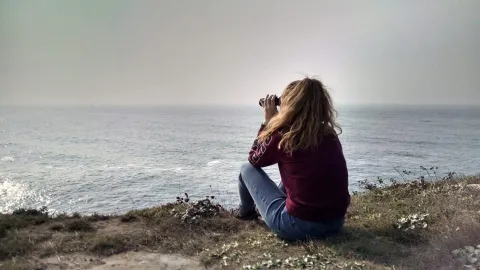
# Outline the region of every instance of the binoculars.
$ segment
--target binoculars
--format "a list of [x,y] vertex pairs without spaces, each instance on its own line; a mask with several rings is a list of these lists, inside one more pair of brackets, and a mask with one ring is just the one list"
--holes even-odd
[[[265,99],[266,98],[261,98],[259,101],[259,105],[262,107],[264,107]],[[275,105],[278,106],[280,105],[280,98],[275,96]]]

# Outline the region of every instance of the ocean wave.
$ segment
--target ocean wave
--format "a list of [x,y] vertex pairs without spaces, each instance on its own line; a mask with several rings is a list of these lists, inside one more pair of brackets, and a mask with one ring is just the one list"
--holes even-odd
[[175,167],[171,168],[161,168],[158,170],[163,171],[167,171],[176,173],[180,173],[184,172],[184,168],[180,167]]
[[103,165],[99,171],[102,172],[113,171],[111,172],[118,171],[131,171],[144,172],[147,174],[153,174],[161,172],[167,172],[182,173],[186,170],[185,169],[184,167],[172,167],[164,168],[152,166],[144,166],[133,164],[126,164],[125,166],[119,165],[121,166],[115,166]]
[[213,161],[209,161],[207,164],[207,167],[212,167],[218,165],[216,164],[220,164],[224,163],[223,161],[219,160],[211,160]]
[[421,158],[424,158],[424,155],[418,154],[411,152],[395,152],[397,153],[393,153],[395,154],[402,157]]
[[152,174],[164,172],[183,173],[186,169],[183,167],[172,167],[168,168],[154,167],[150,167],[146,166],[141,168],[148,174]]
[[0,160],[0,161],[9,162],[14,162],[15,160],[15,158],[11,156],[4,156],[6,157],[2,157]]

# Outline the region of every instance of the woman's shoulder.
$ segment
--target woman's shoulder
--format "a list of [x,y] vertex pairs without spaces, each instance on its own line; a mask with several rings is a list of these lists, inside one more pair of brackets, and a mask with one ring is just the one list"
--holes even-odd
[[328,133],[323,136],[322,140],[330,142],[336,142],[334,143],[340,142],[339,134],[335,133]]
[[336,151],[343,152],[343,147],[339,137],[338,134],[329,134],[324,137],[321,144],[322,144],[323,148],[322,146],[321,149],[331,149],[328,151],[333,151],[338,152]]

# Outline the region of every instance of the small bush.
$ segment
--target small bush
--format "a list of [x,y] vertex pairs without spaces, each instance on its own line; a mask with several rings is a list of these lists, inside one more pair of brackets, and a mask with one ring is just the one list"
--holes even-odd
[[61,212],[63,213],[57,214],[53,217],[58,220],[67,219],[69,218],[69,215],[65,212]]
[[6,237],[8,230],[15,229],[20,229],[26,227],[30,225],[37,225],[42,224],[48,221],[49,217],[45,207],[38,210],[36,209],[22,209],[15,210],[12,214],[0,214],[0,239]]
[[108,256],[126,251],[128,246],[127,243],[120,238],[121,236],[118,237],[114,236],[107,236],[109,237],[105,237],[97,238],[96,242],[90,250],[93,253],[102,256]]
[[124,223],[136,221],[139,219],[136,216],[130,213],[126,213],[128,214],[123,215],[120,219],[121,222],[126,222]]
[[428,224],[426,220],[424,219],[429,215],[427,214],[412,214],[414,215],[409,215],[405,217],[400,217],[402,218],[398,219],[395,225],[396,228],[403,231],[410,231],[418,229],[426,228]]
[[67,223],[65,227],[67,231],[72,232],[90,232],[95,231],[95,229],[88,221],[81,219],[78,219],[67,222]]
[[13,211],[12,215],[15,216],[48,216],[48,211],[46,207],[43,207],[39,209],[27,209],[21,208]]
[[32,241],[29,241],[28,237],[22,237],[24,236],[20,237],[9,237],[5,239],[3,239],[0,243],[0,261],[3,260],[13,257],[22,255],[28,252],[33,246]]
[[4,238],[5,236],[6,238],[7,230],[6,226],[2,225],[4,224],[0,224],[0,239]]
[[101,215],[97,213],[95,213],[92,215],[87,217],[88,222],[89,221],[93,221],[92,222],[108,220],[110,217],[106,215]]
[[197,201],[189,204],[186,210],[182,212],[174,211],[174,208],[171,212],[174,217],[180,217],[183,222],[188,223],[193,223],[197,224],[201,219],[206,219],[219,216],[225,211],[223,207],[217,203],[213,203],[209,198],[205,198],[207,199]]
[[63,223],[57,222],[58,223],[53,223],[55,224],[50,225],[49,229],[53,231],[60,231],[65,229],[65,225]]

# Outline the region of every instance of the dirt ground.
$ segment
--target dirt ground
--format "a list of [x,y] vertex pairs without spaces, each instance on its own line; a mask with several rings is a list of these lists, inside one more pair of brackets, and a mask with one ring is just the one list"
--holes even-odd
[[128,252],[104,258],[79,254],[70,254],[54,256],[40,260],[40,264],[45,268],[42,269],[49,270],[72,269],[113,270],[128,270],[133,269],[144,270],[157,269],[175,270],[206,269],[199,262],[182,256],[161,254],[159,253],[140,251],[142,252]]

